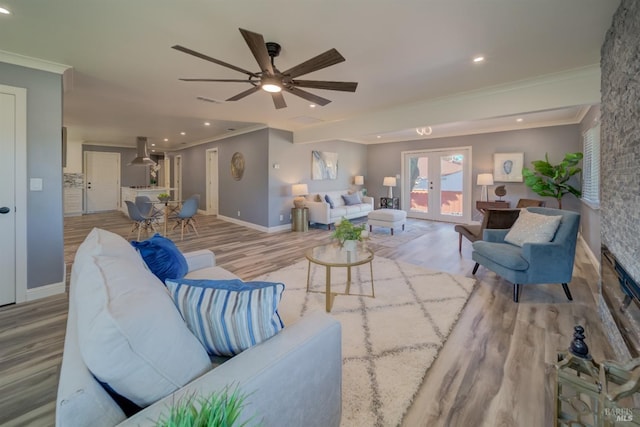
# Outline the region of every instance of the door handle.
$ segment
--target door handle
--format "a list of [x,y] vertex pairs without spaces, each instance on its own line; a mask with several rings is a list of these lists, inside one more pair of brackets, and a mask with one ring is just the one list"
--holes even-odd
[[0,214],[6,214],[10,212],[10,208],[6,207],[1,207],[0,210]]

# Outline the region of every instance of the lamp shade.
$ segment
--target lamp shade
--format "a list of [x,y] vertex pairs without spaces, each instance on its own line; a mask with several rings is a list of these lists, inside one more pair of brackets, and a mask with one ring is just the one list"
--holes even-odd
[[491,173],[484,173],[482,174],[478,174],[477,179],[477,185],[494,185],[493,176]]
[[383,184],[383,186],[395,187],[396,185],[396,178],[394,177],[384,177]]
[[364,184],[364,180],[363,176],[355,176],[354,180],[354,184],[357,185],[362,185]]
[[309,193],[307,184],[293,184],[292,187],[292,195],[295,196],[301,196],[308,195]]

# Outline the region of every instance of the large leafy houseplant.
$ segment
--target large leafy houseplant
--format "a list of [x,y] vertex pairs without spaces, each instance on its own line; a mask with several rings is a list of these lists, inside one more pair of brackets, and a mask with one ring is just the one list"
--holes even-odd
[[582,171],[581,167],[577,166],[583,157],[583,153],[579,152],[567,153],[562,161],[556,165],[553,165],[549,162],[548,153],[545,153],[545,160],[537,160],[532,162],[533,170],[524,167],[522,171],[525,183],[530,188],[539,195],[545,197],[552,197],[556,199],[558,203],[558,208],[562,210],[562,199],[565,194],[572,194],[577,197],[581,197],[581,191],[569,184],[570,178]]

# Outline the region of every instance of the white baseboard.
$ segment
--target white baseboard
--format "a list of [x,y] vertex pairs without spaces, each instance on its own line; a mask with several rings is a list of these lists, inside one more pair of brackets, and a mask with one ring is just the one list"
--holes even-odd
[[247,227],[255,230],[264,232],[269,233],[287,231],[291,229],[291,224],[286,224],[280,225],[273,227],[266,227],[262,226],[252,223],[236,219],[237,218],[228,217],[218,214],[218,218],[222,220]]
[[31,301],[55,295],[65,292],[65,281],[30,289],[27,289],[26,297],[26,301]]
[[600,263],[595,255],[580,233],[578,235],[578,241],[582,246],[590,261],[598,273],[599,271],[600,273]]

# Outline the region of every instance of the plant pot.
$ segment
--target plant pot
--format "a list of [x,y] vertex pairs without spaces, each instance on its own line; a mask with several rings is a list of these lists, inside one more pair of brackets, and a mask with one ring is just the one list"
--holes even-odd
[[352,252],[356,250],[357,244],[357,240],[345,240],[342,245],[344,249],[350,252]]

